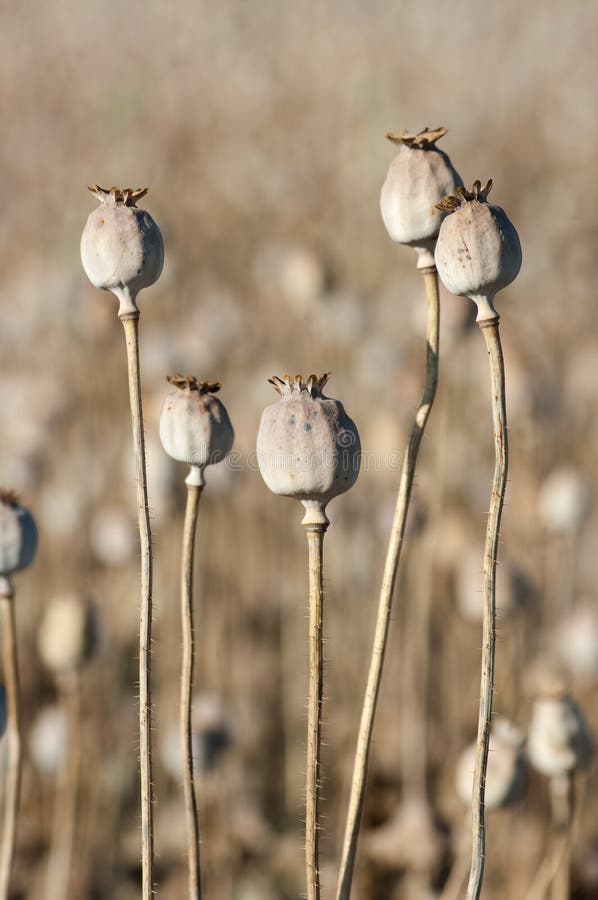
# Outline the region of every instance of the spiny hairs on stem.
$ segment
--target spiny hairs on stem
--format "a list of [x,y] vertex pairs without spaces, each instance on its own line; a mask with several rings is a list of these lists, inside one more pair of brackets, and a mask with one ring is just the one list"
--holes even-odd
[[387,139],[393,143],[417,149],[428,149],[434,146],[437,141],[447,133],[447,129],[443,127],[431,130],[427,127],[417,134],[403,130],[399,136],[389,131],[386,135]]
[[483,188],[480,180],[476,180],[470,191],[460,186],[456,190],[455,195],[446,197],[439,203],[435,205],[439,210],[452,212],[471,201],[486,202],[488,196],[493,186],[493,180],[489,179]]
[[209,393],[215,393],[219,391],[222,383],[218,382],[198,381],[195,376],[185,376],[178,374],[166,376],[167,382],[182,390],[198,391],[202,395]]

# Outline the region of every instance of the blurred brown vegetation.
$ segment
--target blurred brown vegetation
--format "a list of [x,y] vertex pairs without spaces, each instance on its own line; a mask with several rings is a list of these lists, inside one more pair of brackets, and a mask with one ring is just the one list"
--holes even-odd
[[[158,896],[172,900],[185,894],[184,836],[176,744],[179,656],[178,572],[185,471],[165,458],[157,438],[157,421],[169,371],[218,380],[235,429],[239,465],[209,472],[199,525],[197,586],[199,655],[196,683],[210,741],[226,746],[199,780],[206,895],[211,900],[291,900],[303,895],[302,808],[306,671],[306,550],[298,506],[270,495],[250,459],[262,407],[275,398],[266,378],[275,373],[333,371],[330,394],[341,399],[359,427],[367,463],[353,492],[332,504],[327,542],[325,821],[323,877],[326,897],[332,895],[384,552],[398,475],[392,454],[402,448],[422,384],[424,299],[411,251],[391,245],[379,217],[378,195],[392,151],[384,132],[447,125],[443,145],[466,182],[494,177],[494,201],[504,207],[520,231],[525,263],[518,281],[499,298],[505,347],[512,458],[502,552],[527,585],[524,602],[501,620],[495,708],[525,729],[529,717],[528,668],[563,647],[565,619],[589,603],[594,631],[594,665],[583,678],[570,667],[571,688],[598,733],[596,620],[598,515],[592,508],[574,536],[549,534],[538,509],[542,485],[553,469],[569,465],[585,479],[590,498],[596,481],[598,357],[593,276],[598,218],[595,175],[598,161],[596,42],[598,9],[588,0],[567,3],[383,2],[142,3],[56,1],[49,4],[3,4],[0,52],[2,212],[0,216],[0,481],[17,489],[40,523],[40,551],[34,570],[19,577],[17,605],[27,750],[14,898],[42,897],[54,791],[52,751],[61,723],[47,714],[57,690],[36,655],[36,632],[45,603],[65,589],[80,588],[95,598],[102,628],[102,652],[84,674],[82,704],[83,763],[72,897],[129,899],[140,893],[136,697],[138,567],[124,344],[114,299],[88,285],[79,262],[78,237],[93,201],[86,184],[151,186],[145,204],[164,230],[167,263],[159,283],[141,296],[141,347],[156,558],[154,673]],[[443,295],[441,389],[422,453],[377,725],[354,900],[421,900],[437,896],[451,866],[466,810],[453,788],[456,761],[476,730],[481,627],[463,614],[459,597],[463,562],[482,541],[493,458],[486,355],[465,300]],[[523,898],[546,847],[549,824],[547,784],[536,775],[518,808],[488,816],[487,900]],[[593,770],[579,789],[584,801],[573,857],[573,897],[598,895],[598,817]],[[422,757],[434,829],[396,838],[386,854],[376,853],[376,835],[419,788],[411,777]],[[431,603],[429,635],[417,611]]]

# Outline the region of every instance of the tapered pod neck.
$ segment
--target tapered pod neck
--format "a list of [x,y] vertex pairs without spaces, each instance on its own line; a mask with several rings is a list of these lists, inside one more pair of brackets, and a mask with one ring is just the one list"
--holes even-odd
[[307,532],[320,532],[325,533],[329,526],[330,522],[325,512],[327,503],[316,500],[303,500],[302,503],[305,509],[305,514],[302,520],[302,524]]

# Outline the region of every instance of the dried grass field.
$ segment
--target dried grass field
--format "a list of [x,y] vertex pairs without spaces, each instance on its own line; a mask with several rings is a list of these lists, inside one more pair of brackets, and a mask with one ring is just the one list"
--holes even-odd
[[[426,305],[413,251],[390,241],[380,216],[379,193],[394,151],[386,132],[447,126],[442,145],[467,183],[494,178],[492,201],[505,209],[522,238],[522,273],[497,299],[505,355],[510,467],[498,565],[495,715],[528,733],[539,684],[561,680],[598,739],[598,331],[596,323],[598,8],[588,0],[567,3],[384,2],[206,3],[72,2],[17,4],[4,1],[0,31],[0,167],[4,196],[0,216],[0,486],[15,489],[38,523],[40,547],[32,569],[15,576],[24,759],[18,836],[10,900],[133,900],[141,884],[138,756],[139,550],[124,343],[115,298],[88,283],[79,256],[80,233],[95,202],[86,185],[150,187],[142,204],[161,226],[165,248],[164,274],[140,299],[140,349],[151,519],[154,538],[153,735],[157,896],[165,900],[187,897],[178,701],[181,658],[179,571],[187,469],[165,455],[157,433],[169,375],[179,372],[218,382],[236,434],[230,459],[210,468],[199,517],[195,583],[197,647],[193,728],[205,900],[294,900],[305,895],[304,860],[306,701],[308,687],[307,550],[298,504],[273,496],[259,474],[255,452],[260,413],[276,399],[269,377],[331,372],[330,395],[341,399],[361,435],[362,469],[353,490],[331,503],[324,561],[325,680],[321,854],[322,897],[334,896],[358,726],[372,644],[377,601],[404,449],[424,383]],[[476,735],[480,681],[482,553],[494,456],[488,366],[472,303],[442,289],[439,390],[421,448],[391,622],[352,900],[450,900],[451,876],[469,855],[469,812],[459,787],[459,760]],[[530,766],[523,748],[524,788],[509,807],[487,811],[484,900],[535,900],[531,885],[552,846],[550,781]],[[93,601],[96,650],[75,691],[53,676],[40,656],[40,626],[53,599],[74,590]],[[598,898],[598,799],[595,762],[577,774],[569,891],[554,883],[550,900]],[[47,866],[63,846],[72,802],[75,841],[67,890],[59,893]]]

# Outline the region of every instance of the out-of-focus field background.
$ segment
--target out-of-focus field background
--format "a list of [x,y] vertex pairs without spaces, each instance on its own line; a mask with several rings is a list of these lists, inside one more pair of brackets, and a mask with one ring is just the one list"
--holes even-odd
[[[384,553],[398,478],[397,463],[423,383],[425,301],[412,250],[392,245],[380,220],[377,197],[393,152],[385,131],[446,125],[443,146],[466,182],[494,177],[493,201],[503,206],[519,229],[524,252],[522,275],[499,299],[506,360],[512,460],[502,547],[496,711],[527,729],[534,669],[558,664],[598,735],[597,512],[592,504],[597,468],[598,338],[595,307],[598,154],[596,45],[598,10],[593,2],[389,2],[133,3],[55,1],[30,5],[4,4],[0,34],[0,481],[17,489],[40,523],[40,551],[34,568],[16,579],[26,756],[13,898],[43,898],[57,766],[69,743],[53,680],[40,662],[35,642],[43,610],[54,596],[76,588],[95,599],[101,647],[81,683],[82,765],[71,898],[134,898],[140,894],[136,694],[138,555],[124,341],[113,298],[90,287],[79,264],[79,235],[94,201],[85,185],[151,186],[143,204],[163,228],[167,258],[160,282],[141,296],[141,348],[156,561],[154,686],[158,896],[171,900],[185,896],[184,830],[177,744],[179,649],[178,572],[185,470],[165,457],[156,434],[167,372],[222,380],[222,396],[236,429],[237,464],[209,471],[198,533],[197,743],[206,897],[210,900],[296,900],[304,891],[302,837],[306,668],[306,548],[299,506],[269,494],[251,458],[262,408],[276,397],[266,380],[272,374],[333,371],[329,393],[342,400],[360,429],[366,462],[354,491],[333,503],[327,540],[325,826],[322,842],[324,897],[332,897]],[[438,896],[459,850],[467,811],[454,786],[456,761],[475,733],[479,682],[481,550],[493,460],[486,354],[467,301],[442,294],[441,388],[422,452],[377,724],[354,900],[426,900]],[[534,773],[516,808],[489,814],[486,900],[523,898],[546,849],[549,827],[548,784]],[[572,897],[598,897],[598,804],[592,768],[578,786],[582,805],[572,862]],[[581,485],[584,509],[570,509],[565,488],[555,500],[554,473],[564,470]]]

